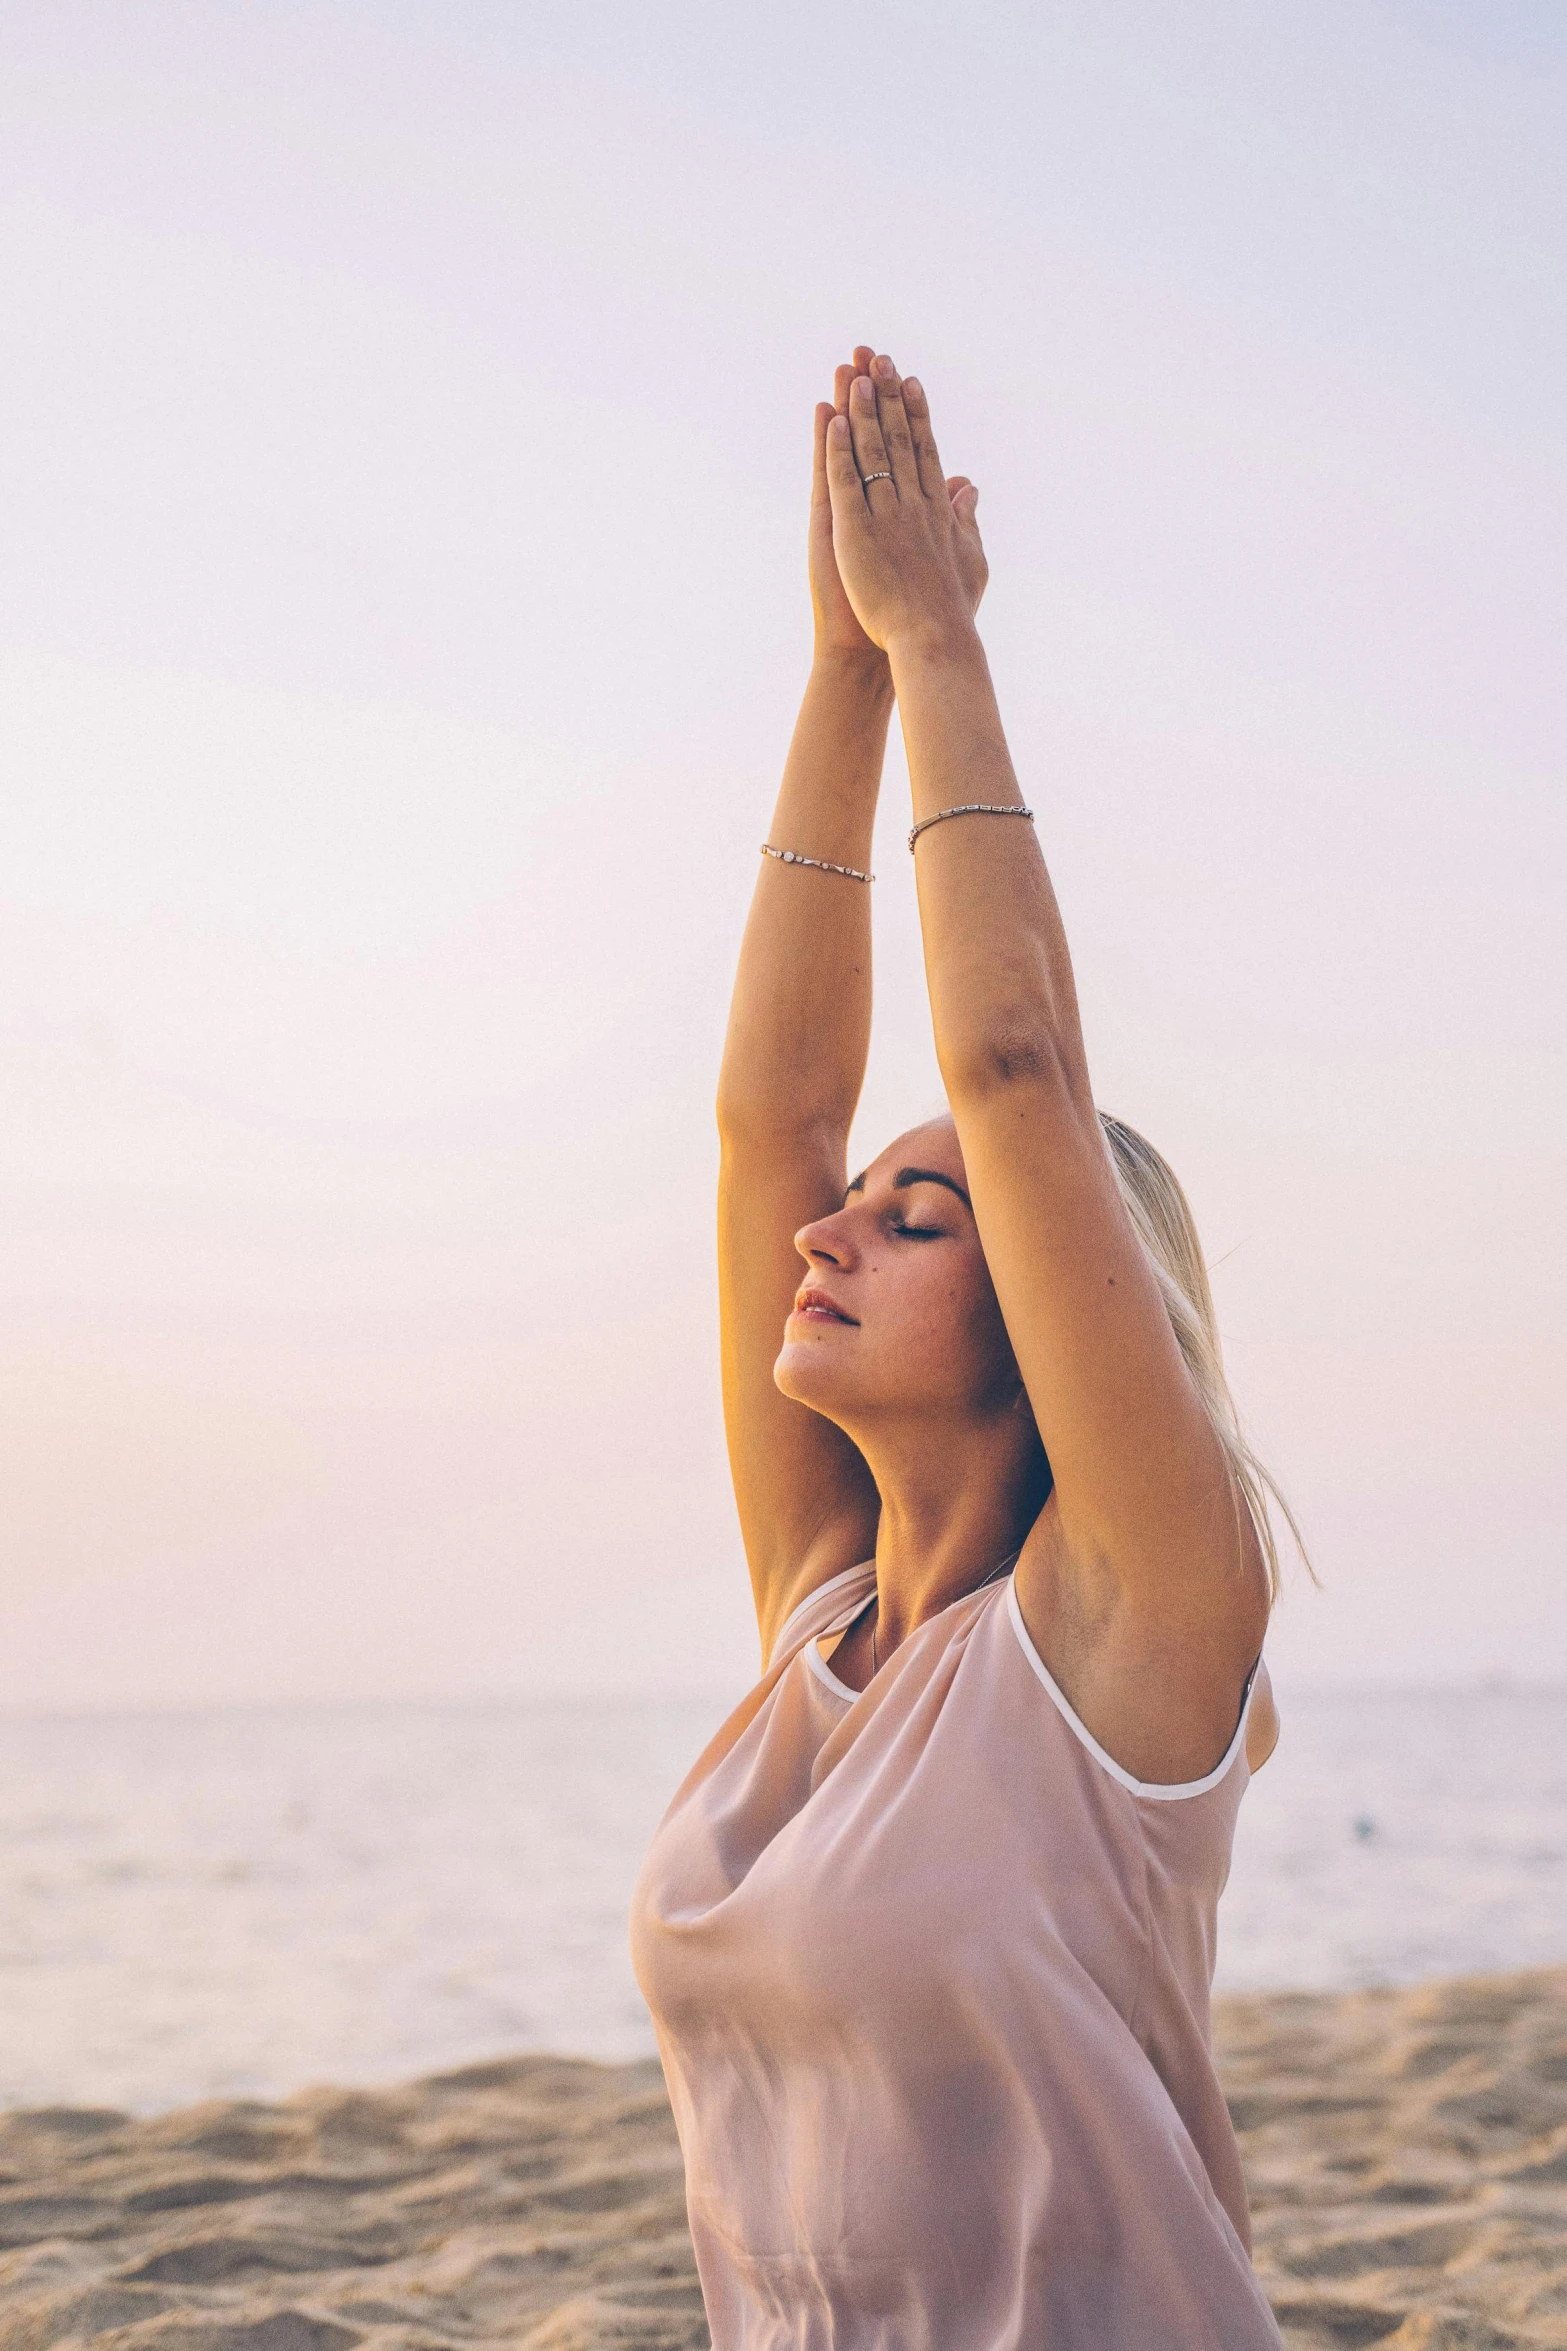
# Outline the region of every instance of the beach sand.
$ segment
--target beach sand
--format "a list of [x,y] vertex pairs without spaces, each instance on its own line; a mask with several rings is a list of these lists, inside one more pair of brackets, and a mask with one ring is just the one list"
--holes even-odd
[[[279,2103],[219,2101],[143,2122],[97,2109],[53,2109],[0,2116],[0,2351],[86,2344],[108,2351],[429,2351],[439,2346],[506,2346],[508,2351],[664,2350],[707,2343],[683,2215],[679,2156],[657,2066],[611,2067],[536,2056],[472,2067],[381,2092],[310,2089]],[[1258,2264],[1292,2351],[1502,2351],[1502,2346],[1567,2345],[1567,1970],[1346,1996],[1279,1995],[1229,2000],[1218,2011],[1217,2040],[1252,2184]]]

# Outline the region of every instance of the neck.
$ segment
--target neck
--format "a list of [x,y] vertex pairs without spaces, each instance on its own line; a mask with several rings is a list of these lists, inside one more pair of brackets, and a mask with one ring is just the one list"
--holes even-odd
[[882,1659],[917,1626],[974,1587],[1021,1546],[1048,1493],[1048,1473],[1033,1427],[1011,1409],[992,1419],[959,1424],[900,1423],[850,1431],[875,1480],[881,1504],[877,1541],[877,1650]]

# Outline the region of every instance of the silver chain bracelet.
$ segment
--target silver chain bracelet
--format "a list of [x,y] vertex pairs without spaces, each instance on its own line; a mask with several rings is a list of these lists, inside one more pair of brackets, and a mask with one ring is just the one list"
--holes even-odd
[[943,809],[916,823],[908,835],[908,846],[912,854],[919,835],[928,828],[947,819],[969,813],[982,813],[1033,820],[1034,811],[1026,806],[1011,804],[1002,805],[973,803]]
[[761,846],[761,854],[787,864],[802,866],[837,874],[864,884],[871,884],[876,876],[840,864],[811,858],[790,850],[781,850],[765,842]]

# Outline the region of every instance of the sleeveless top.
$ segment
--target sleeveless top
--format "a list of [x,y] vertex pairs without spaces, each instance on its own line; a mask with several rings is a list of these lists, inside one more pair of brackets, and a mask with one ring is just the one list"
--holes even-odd
[[838,1575],[804,1600],[781,1630],[767,1673],[698,1759],[658,1827],[632,1899],[633,1962],[655,2024],[686,2165],[689,2217],[715,2351],[1279,2351],[1282,2340],[1248,2260],[1248,2221],[1236,2142],[1210,2057],[1209,2006],[1218,1903],[1247,1772],[1244,1717],[1216,1770],[1181,1787],[1141,1784],[1097,1746],[1033,1650],[1009,1575],[958,1599],[909,1635],[860,1694],[835,1678],[816,1644],[862,1611],[876,1586],[869,1564]]

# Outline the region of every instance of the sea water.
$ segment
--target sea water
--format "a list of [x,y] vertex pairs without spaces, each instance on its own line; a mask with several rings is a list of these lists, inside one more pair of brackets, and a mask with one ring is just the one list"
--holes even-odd
[[[653,2037],[626,1958],[626,1900],[644,1846],[669,1795],[725,1710],[720,1701],[648,1699],[0,1718],[0,2105],[79,2102],[150,2112],[209,2095],[279,2096],[312,2081],[379,2083],[519,2049],[554,2049],[613,2059],[650,2053]],[[1221,1987],[1340,1987],[1567,1961],[1567,1691],[1483,1690],[1282,1695],[1286,1737],[1244,1802],[1231,1885],[1221,1912]]]

